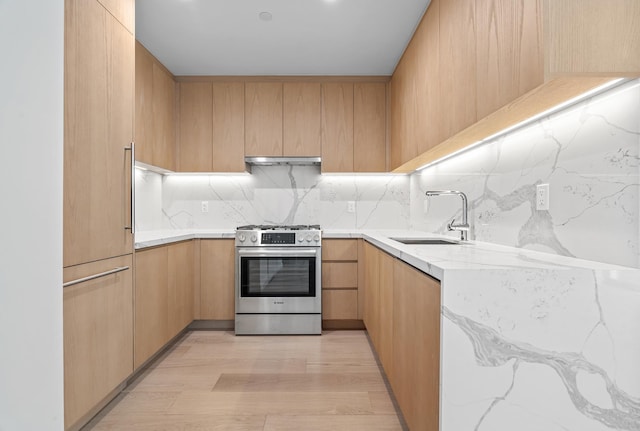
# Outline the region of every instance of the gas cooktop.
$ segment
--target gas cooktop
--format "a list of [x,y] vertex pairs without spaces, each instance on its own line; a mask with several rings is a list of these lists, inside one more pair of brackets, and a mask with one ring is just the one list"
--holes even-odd
[[237,230],[287,230],[291,231],[308,230],[320,230],[320,225],[246,225],[237,227]]
[[238,227],[236,231],[236,247],[275,246],[310,247],[320,247],[321,243],[321,230],[319,225],[248,225]]

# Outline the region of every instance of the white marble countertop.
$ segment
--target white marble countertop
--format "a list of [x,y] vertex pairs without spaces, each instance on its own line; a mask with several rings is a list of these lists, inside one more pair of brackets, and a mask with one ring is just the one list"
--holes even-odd
[[[394,237],[411,238],[439,238],[456,239],[446,236],[411,230],[334,230],[323,230],[323,239],[363,238],[377,247],[419,269],[437,279],[442,280],[445,270],[516,269],[580,269],[603,270],[628,270],[632,268],[561,256],[540,252],[476,241],[461,242],[457,244],[439,245],[406,245],[390,239]],[[200,230],[165,230],[136,232],[135,248],[140,249],[192,239],[214,239],[235,238],[235,229],[202,229]]]

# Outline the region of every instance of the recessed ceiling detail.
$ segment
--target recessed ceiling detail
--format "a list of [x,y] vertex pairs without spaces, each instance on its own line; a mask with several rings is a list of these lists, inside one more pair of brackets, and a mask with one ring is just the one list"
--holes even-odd
[[260,20],[267,22],[272,20],[273,18],[272,14],[268,12],[264,11],[265,12],[260,12],[259,15]]
[[430,1],[425,0],[193,0],[188,2],[172,0],[136,0],[136,38],[175,75],[390,75],[393,71]]

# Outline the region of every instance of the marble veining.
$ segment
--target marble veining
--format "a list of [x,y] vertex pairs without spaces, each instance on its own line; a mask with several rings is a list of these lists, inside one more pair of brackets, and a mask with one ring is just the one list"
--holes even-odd
[[[251,175],[172,176],[164,177],[162,185],[162,208],[157,210],[163,214],[164,228],[184,229],[231,228],[246,224],[319,224],[326,229],[352,229],[392,227],[405,229],[409,222],[409,180],[407,176],[387,175],[356,176],[352,175],[320,175],[317,166],[269,166],[265,167],[254,167]],[[208,201],[210,211],[204,214],[200,209],[201,201]],[[355,213],[348,212],[348,201],[355,202]]]
[[[425,211],[424,191],[436,189],[458,189],[468,194],[473,239],[558,254],[640,268],[640,88],[640,80],[635,80],[560,112],[544,118],[535,123],[412,176],[411,183],[411,228],[446,233],[446,224],[454,217],[460,218],[460,209],[455,199],[431,198]],[[537,211],[535,204],[536,185],[545,183],[550,185],[551,196],[549,211]]]
[[444,273],[442,303],[442,429],[506,430],[510,429],[541,430],[640,430],[640,371],[637,366],[640,354],[637,338],[640,328],[640,302],[639,269],[590,269],[568,266],[564,269],[523,268],[519,270],[451,271]]
[[[458,315],[443,306],[443,315],[463,331],[473,345],[476,360],[480,366],[500,366],[512,361],[512,369],[513,375],[511,384],[505,393],[495,399],[479,420],[474,429],[478,430],[484,419],[499,402],[505,401],[515,385],[518,368],[521,363],[525,362],[544,365],[554,370],[562,381],[575,408],[586,416],[614,429],[636,431],[640,425],[640,398],[632,397],[619,388],[604,369],[590,362],[580,353],[546,351],[527,344],[510,341],[501,336],[497,331],[463,316]],[[591,402],[582,394],[577,383],[578,373],[586,373],[600,377],[604,383],[610,402],[608,407],[602,407]]]

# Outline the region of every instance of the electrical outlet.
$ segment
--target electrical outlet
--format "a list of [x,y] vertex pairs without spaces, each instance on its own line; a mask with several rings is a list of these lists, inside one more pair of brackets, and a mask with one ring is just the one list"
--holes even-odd
[[209,209],[209,206],[208,201],[202,201],[201,204],[201,212],[204,213],[208,213]]
[[536,188],[536,210],[549,210],[549,184],[539,184]]
[[350,213],[355,213],[356,207],[355,205],[355,201],[348,201],[347,204],[347,212]]

